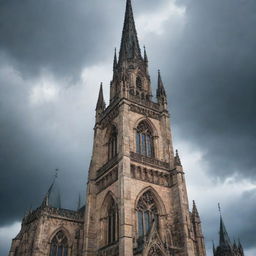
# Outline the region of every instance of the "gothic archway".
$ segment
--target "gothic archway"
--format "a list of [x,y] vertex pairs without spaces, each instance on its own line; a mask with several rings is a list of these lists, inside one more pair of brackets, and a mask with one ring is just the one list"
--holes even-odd
[[58,231],[52,239],[51,241],[50,252],[50,256],[68,256],[68,241],[67,237],[63,231],[61,230],[59,231]]
[[112,195],[112,193],[108,193],[103,203],[101,211],[102,228],[103,236],[102,235],[103,241],[103,245],[109,245],[114,243],[118,241],[119,235],[119,215],[118,206],[115,200]]
[[155,198],[151,190],[146,190],[141,196],[138,201],[136,206],[137,224],[137,239],[138,247],[142,246],[145,240],[147,240],[149,234],[151,230],[153,223],[155,222],[156,227],[158,228],[158,219],[159,211],[156,203]]

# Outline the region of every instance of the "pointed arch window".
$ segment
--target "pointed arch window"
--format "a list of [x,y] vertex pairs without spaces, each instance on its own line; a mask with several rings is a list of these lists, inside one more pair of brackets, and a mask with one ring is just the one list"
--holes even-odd
[[152,191],[148,190],[141,196],[137,204],[136,211],[137,211],[138,231],[138,239],[139,241],[143,241],[145,237],[147,237],[151,229],[154,222],[155,222],[158,228],[158,211]]
[[118,224],[119,220],[118,215],[118,208],[113,198],[112,197],[109,203],[107,221],[107,243],[110,244],[111,244],[117,241],[118,239],[118,230],[119,226]]
[[142,155],[149,157],[154,157],[154,146],[152,129],[150,127],[145,121],[141,121],[143,122],[140,122],[136,130],[136,152]]
[[117,137],[118,133],[116,127],[114,126],[112,126],[112,128],[109,141],[108,146],[108,159],[110,160],[117,155]]
[[138,76],[136,79],[136,87],[138,90],[142,90],[142,81],[140,77]]
[[59,231],[54,237],[51,242],[50,252],[50,256],[68,256],[68,240],[63,231]]

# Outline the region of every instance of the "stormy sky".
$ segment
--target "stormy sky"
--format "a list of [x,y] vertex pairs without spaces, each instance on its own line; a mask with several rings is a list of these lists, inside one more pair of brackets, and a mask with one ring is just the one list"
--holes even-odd
[[[112,74],[112,64],[114,47],[119,49],[125,5],[125,0],[70,0],[0,0],[0,180],[0,256],[7,255],[11,240],[19,232],[21,219],[30,208],[36,208],[41,202],[53,178],[55,168],[60,169],[58,181],[62,196],[62,204],[64,208],[76,209],[79,193],[84,195],[93,137],[94,113],[100,81],[104,83],[105,97],[108,101],[109,85]],[[256,143],[256,104],[254,99],[256,95],[256,58],[255,54],[256,46],[256,0],[133,0],[133,5],[140,45],[146,45],[149,59],[150,72],[154,89],[156,83],[157,69],[161,69],[162,76],[168,95],[173,133],[174,147],[178,148],[186,174],[189,200],[195,199],[201,215],[208,254],[211,255],[211,240],[217,241],[219,222],[217,203],[221,202],[223,217],[231,239],[240,238],[248,256],[256,256],[256,165],[255,161]]]

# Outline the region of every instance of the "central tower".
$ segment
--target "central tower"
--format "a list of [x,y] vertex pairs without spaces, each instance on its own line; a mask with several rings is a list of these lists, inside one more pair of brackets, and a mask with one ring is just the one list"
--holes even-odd
[[142,256],[165,256],[170,255],[185,256],[205,256],[204,239],[202,233],[199,215],[195,204],[193,204],[193,211],[189,212],[189,207],[184,174],[178,153],[174,154],[173,149],[166,92],[158,70],[157,103],[152,100],[151,82],[148,70],[148,60],[145,48],[142,56],[137,36],[133,14],[131,0],[127,0],[124,24],[120,50],[118,60],[115,51],[113,67],[113,77],[110,87],[110,105],[106,108],[101,84],[96,110],[96,121],[94,131],[94,137],[93,152],[88,175],[87,194],[85,218],[83,255],[90,256],[130,256],[135,255]]

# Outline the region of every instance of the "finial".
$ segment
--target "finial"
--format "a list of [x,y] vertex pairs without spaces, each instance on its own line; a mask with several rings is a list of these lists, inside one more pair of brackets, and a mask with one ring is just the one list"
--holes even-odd
[[181,163],[178,151],[176,148],[175,162],[176,167],[177,166],[181,166]]

